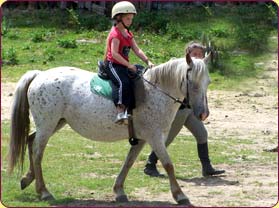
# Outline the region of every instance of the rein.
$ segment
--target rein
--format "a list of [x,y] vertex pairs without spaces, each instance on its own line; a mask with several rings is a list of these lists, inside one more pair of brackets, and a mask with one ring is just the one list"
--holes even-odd
[[161,92],[168,97],[174,101],[174,103],[179,103],[185,107],[190,109],[191,108],[189,102],[189,85],[188,76],[189,78],[188,73],[193,69],[189,68],[187,71],[186,77],[187,79],[187,90],[186,94],[187,98],[185,98],[182,102],[180,99],[176,98],[163,90],[160,88],[155,84],[147,80],[143,77],[143,74],[150,68],[145,68],[144,73],[140,74],[138,74],[139,77],[147,83],[156,89]]

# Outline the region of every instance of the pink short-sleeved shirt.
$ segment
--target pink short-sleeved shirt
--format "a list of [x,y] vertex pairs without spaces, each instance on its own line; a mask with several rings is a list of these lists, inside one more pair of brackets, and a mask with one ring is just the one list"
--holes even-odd
[[117,64],[122,64],[113,58],[111,48],[112,39],[115,38],[116,38],[120,41],[119,46],[118,52],[123,58],[129,62],[129,52],[131,48],[132,44],[133,35],[131,32],[127,32],[127,37],[124,37],[120,30],[117,27],[113,26],[109,34],[108,39],[107,50],[107,54],[106,58],[107,60]]

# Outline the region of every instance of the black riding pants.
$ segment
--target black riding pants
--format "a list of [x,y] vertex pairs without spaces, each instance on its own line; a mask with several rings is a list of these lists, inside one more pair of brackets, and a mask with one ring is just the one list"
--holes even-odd
[[115,105],[123,105],[130,110],[131,110],[135,107],[134,86],[133,81],[129,78],[128,73],[128,68],[122,65],[116,64],[108,61],[107,72],[110,78],[114,85],[113,84],[112,91],[112,97]]

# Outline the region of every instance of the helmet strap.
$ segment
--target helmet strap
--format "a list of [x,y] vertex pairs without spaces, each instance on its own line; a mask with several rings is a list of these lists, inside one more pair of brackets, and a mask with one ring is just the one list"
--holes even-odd
[[126,26],[122,20],[121,18],[121,21],[120,21],[124,27],[126,30],[127,28],[128,34],[129,32],[129,27]]
[[116,25],[116,24],[120,23],[125,27],[123,28],[127,29],[128,33],[130,33],[129,29],[130,28],[126,26],[122,20],[122,17],[121,19],[117,19],[116,17],[114,24],[115,27]]

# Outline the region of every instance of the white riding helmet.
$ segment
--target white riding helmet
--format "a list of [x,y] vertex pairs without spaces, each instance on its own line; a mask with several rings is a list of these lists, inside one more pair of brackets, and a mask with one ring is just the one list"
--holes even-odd
[[111,18],[114,19],[116,15],[121,14],[129,14],[127,13],[137,14],[137,12],[135,6],[130,2],[126,1],[122,1],[117,3],[113,6],[112,11]]

